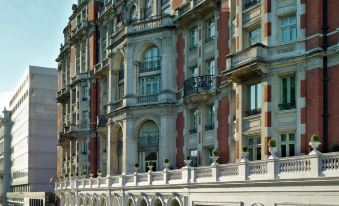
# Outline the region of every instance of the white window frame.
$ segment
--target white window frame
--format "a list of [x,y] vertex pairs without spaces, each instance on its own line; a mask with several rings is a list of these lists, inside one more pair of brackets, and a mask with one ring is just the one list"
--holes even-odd
[[[279,39],[281,43],[285,43],[297,40],[297,19],[295,14],[293,15],[287,16],[279,18]],[[285,37],[284,38],[283,31],[285,29],[287,29],[288,35]],[[288,21],[287,24],[283,25],[283,21],[286,20]]]
[[[249,160],[253,161],[257,160],[261,160],[262,153],[261,150],[262,145],[261,141],[261,137],[259,136],[255,136],[253,137],[248,137],[247,140],[247,144],[249,155]],[[250,143],[250,140],[253,140],[253,144]],[[260,151],[260,156],[258,156],[258,151]]]
[[[296,154],[296,144],[297,146],[296,139],[296,134],[293,132],[290,132],[286,133],[281,133],[279,136],[279,148],[280,156],[282,157],[286,157],[295,156]],[[294,147],[294,154],[290,154],[290,150],[289,145],[293,145]],[[286,154],[285,156],[282,156],[283,151],[282,147],[285,146]],[[285,136],[285,140],[283,140],[283,136]],[[293,137],[293,140],[291,140],[291,137]]]
[[[142,96],[146,96],[151,95],[158,94],[160,90],[160,75],[154,75],[150,76],[142,77],[140,79],[140,95]],[[147,90],[147,86],[150,85],[151,85],[151,90],[149,93]]]

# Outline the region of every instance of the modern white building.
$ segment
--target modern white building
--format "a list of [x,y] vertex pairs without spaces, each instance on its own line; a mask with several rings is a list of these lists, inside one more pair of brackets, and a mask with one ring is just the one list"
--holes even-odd
[[44,192],[52,191],[53,189],[49,183],[51,178],[56,175],[56,126],[57,122],[56,113],[56,104],[55,95],[57,83],[57,70],[52,68],[29,66],[19,81],[9,102],[10,115],[7,120],[11,123],[9,132],[10,140],[9,147],[11,152],[3,158],[9,160],[10,164],[9,168],[10,176],[9,186],[10,190],[6,191],[7,201],[7,205],[24,205],[24,201],[28,202],[32,192],[42,192],[43,195],[39,195],[35,197],[37,203],[45,201],[45,196]]

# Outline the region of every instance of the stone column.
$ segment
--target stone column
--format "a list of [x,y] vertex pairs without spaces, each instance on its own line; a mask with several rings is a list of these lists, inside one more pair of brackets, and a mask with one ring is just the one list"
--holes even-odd
[[112,149],[113,130],[111,124],[111,119],[109,119],[108,121],[108,125],[107,142],[107,147],[106,152],[107,158],[106,160],[107,164],[106,171],[106,175],[107,177],[111,176],[112,167],[112,157],[111,153],[115,151],[116,150]]
[[124,119],[123,122],[123,136],[122,161],[122,173],[132,173],[134,169],[134,165],[137,161],[137,141],[133,136],[134,126],[134,124],[133,120],[129,119]]

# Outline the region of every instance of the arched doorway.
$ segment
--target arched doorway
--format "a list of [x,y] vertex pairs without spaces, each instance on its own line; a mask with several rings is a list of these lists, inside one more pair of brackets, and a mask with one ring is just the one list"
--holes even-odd
[[159,129],[157,125],[152,121],[146,121],[142,126],[139,131],[138,142],[139,164],[142,173],[143,172],[148,171],[148,169],[147,165],[151,163],[153,167],[154,172],[157,168],[158,164],[158,157],[159,135]]

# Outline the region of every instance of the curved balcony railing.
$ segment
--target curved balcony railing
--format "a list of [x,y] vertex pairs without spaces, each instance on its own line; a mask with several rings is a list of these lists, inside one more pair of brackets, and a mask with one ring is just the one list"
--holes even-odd
[[186,97],[193,94],[198,94],[200,93],[213,91],[216,87],[217,86],[216,83],[217,83],[216,79],[217,78],[212,75],[206,75],[202,76],[199,76],[190,78],[184,81],[184,97]]

